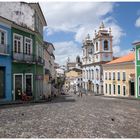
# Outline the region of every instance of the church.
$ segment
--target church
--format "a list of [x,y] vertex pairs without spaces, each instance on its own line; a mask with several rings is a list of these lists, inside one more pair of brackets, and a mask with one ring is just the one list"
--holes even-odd
[[97,32],[95,29],[95,34],[93,39],[91,39],[89,33],[87,36],[83,41],[83,45],[82,48],[83,52],[82,61],[82,77],[83,81],[82,85],[85,90],[90,91],[96,94],[103,94],[103,70],[102,65],[112,60],[113,60],[112,40],[113,37],[111,32],[111,28],[107,29],[105,27],[103,22],[102,22]]

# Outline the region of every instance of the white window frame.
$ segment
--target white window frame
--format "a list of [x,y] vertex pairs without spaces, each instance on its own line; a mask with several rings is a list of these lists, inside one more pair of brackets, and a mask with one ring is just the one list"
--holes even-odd
[[[4,32],[5,37],[4,42],[3,46],[4,45],[7,45],[7,31],[1,28],[0,27],[0,32]],[[1,38],[0,40],[0,45],[1,43]]]
[[104,75],[104,80],[107,80],[107,72],[105,70]]
[[105,83],[105,93],[108,94],[108,85],[109,84]]
[[94,80],[94,70],[92,68],[92,80]]
[[13,74],[13,81],[14,79],[13,86],[13,91],[14,89],[13,96],[14,101],[15,99],[15,76],[17,75],[21,75],[22,77],[22,91],[20,92],[23,92],[23,73],[15,73],[17,74]]
[[112,71],[108,72],[109,77],[108,80],[111,80],[111,76],[112,78],[111,74],[112,76],[111,72]]
[[[119,83],[117,86],[117,95],[119,95],[120,97],[121,93],[121,85]],[[118,94],[118,86],[120,86],[120,94]]]
[[[121,79],[121,75],[119,70],[117,73],[117,79],[119,82]],[[120,76],[120,79],[118,77],[118,72]],[[118,79],[119,79],[119,80],[118,80]]]
[[138,78],[138,96],[140,96],[140,75]]
[[[112,83],[113,95],[117,95],[116,94],[116,86],[114,83],[113,85]],[[114,93],[114,85],[115,85],[115,94]]]
[[[33,43],[32,38],[26,37],[24,37],[24,54],[25,54],[30,55],[32,55],[32,49]],[[28,49],[27,47],[27,53],[26,53],[25,49],[26,51],[26,43],[29,45],[30,44],[30,54],[29,54]],[[26,39],[30,40],[31,42],[31,43],[26,42]],[[28,46],[28,47],[29,47],[29,46]]]
[[116,78],[113,74],[115,74],[116,76],[115,71],[112,72],[112,80],[115,80]]
[[[123,96],[127,96],[126,95],[126,85],[122,85],[122,94]],[[123,86],[124,88],[125,86],[125,95],[124,94]]]
[[113,84],[109,84],[109,95],[112,95],[112,87],[111,89],[112,85]]
[[[17,47],[17,52],[15,52],[15,49],[14,49],[15,46],[14,45],[15,40],[17,40],[17,39],[15,39],[15,36],[18,36],[21,37],[21,40],[20,40],[21,46],[20,47],[22,47],[20,48],[20,53],[23,53],[23,36],[19,34],[16,33],[13,34],[13,51],[14,51],[14,53],[19,53],[18,51],[18,47]],[[17,46],[18,46],[18,45]]]
[[140,47],[138,50],[137,56],[138,54],[138,60],[140,60]]
[[[122,80],[123,80],[126,81],[126,72],[124,70],[122,73]],[[125,74],[125,80],[124,80],[123,75],[124,72]]]
[[27,75],[31,75],[31,78],[32,90],[33,93],[33,73],[25,73],[25,90],[26,88],[26,77]]

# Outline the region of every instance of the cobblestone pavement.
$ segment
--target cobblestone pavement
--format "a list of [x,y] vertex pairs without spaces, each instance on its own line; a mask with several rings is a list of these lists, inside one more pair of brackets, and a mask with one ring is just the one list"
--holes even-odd
[[82,98],[75,95],[63,95],[65,96],[58,97],[50,103],[46,103],[25,105],[20,105],[4,107],[0,107],[0,137],[3,138],[31,138],[29,137],[36,138],[123,138],[127,137],[131,138],[140,137],[140,100],[130,100],[124,99],[108,98],[100,96],[94,96],[90,95],[84,96]]

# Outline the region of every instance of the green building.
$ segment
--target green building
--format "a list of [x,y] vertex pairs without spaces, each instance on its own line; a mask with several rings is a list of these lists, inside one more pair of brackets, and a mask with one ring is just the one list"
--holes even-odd
[[139,98],[140,100],[140,41],[138,42],[133,43],[133,44],[135,47],[135,76],[136,84],[135,89],[136,87],[136,98]]
[[12,63],[13,83],[13,98],[14,100],[18,100],[22,97],[20,97],[20,93],[25,92],[28,96],[32,96],[34,100],[39,100],[41,95],[43,94],[43,69],[44,65],[43,52],[43,45],[39,42],[37,33],[18,25],[14,24],[12,28],[12,41],[13,39],[12,56],[13,61]]
[[[12,27],[12,63],[13,83],[13,91],[12,89],[13,100],[20,100],[21,98],[21,93],[25,92],[27,95],[33,97],[34,100],[38,100],[42,98],[43,94],[43,88],[44,70],[44,66],[45,62],[44,57],[44,52],[43,31],[43,27],[48,25],[47,24],[44,17],[40,7],[38,3],[25,3],[21,5],[27,7],[33,11],[33,16],[27,18],[31,19],[30,18],[32,19],[32,24],[30,23],[21,23],[14,21]],[[24,14],[24,11],[20,11],[23,12]]]

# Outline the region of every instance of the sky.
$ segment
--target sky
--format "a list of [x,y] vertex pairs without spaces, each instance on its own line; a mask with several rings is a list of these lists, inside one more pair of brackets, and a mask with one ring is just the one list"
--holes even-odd
[[54,53],[56,58],[55,62],[61,65],[65,65],[69,56],[70,61],[75,61],[76,56],[78,55],[82,58],[82,41],[89,33],[92,40],[93,39],[95,30],[98,30],[102,20],[107,30],[111,26],[113,37],[113,56],[121,56],[130,52],[133,48],[132,43],[133,42],[140,40],[140,2],[83,2],[48,2],[40,2],[40,5],[46,19],[47,23],[47,27],[44,28],[44,40],[53,43],[55,48],[55,52]]

